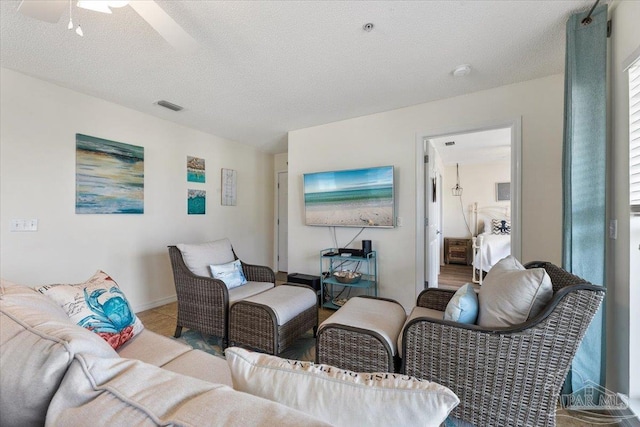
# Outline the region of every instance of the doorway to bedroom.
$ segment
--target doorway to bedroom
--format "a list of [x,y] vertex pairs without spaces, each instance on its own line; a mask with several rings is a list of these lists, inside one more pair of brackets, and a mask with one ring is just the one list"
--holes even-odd
[[418,203],[418,218],[424,219],[422,230],[418,230],[416,248],[421,254],[417,256],[417,276],[416,293],[427,287],[458,287],[461,281],[472,282],[480,286],[484,274],[500,259],[512,253],[519,257],[520,247],[520,131],[520,119],[511,121],[483,126],[455,129],[449,131],[424,133],[419,141],[424,154],[424,163],[417,187],[423,203]]

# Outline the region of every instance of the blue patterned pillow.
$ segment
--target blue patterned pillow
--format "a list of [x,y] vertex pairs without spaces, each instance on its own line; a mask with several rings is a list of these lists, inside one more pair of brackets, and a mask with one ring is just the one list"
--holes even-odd
[[511,226],[510,225],[510,221],[508,220],[504,220],[492,219],[491,222],[492,225],[491,229],[491,233],[497,235],[510,235]]
[[211,272],[213,278],[221,280],[224,282],[228,289],[231,289],[246,284],[247,282],[242,270],[241,261],[237,260],[229,263],[217,265],[210,265]]
[[445,320],[468,324],[475,324],[478,316],[479,308],[478,299],[472,284],[468,283],[458,289],[447,305],[445,310],[444,319]]
[[112,348],[117,349],[143,330],[144,326],[134,313],[124,294],[113,279],[103,271],[98,270],[90,279],[83,283],[72,285],[44,285],[37,290],[52,299],[62,307],[73,322],[97,334],[110,344]]

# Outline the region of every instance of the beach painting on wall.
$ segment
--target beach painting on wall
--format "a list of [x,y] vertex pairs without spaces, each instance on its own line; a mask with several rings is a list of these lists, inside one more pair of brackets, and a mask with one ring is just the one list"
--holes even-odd
[[144,214],[144,147],[137,146],[76,133],[76,214]]
[[305,221],[306,225],[359,227],[394,227],[394,173],[393,166],[385,166],[360,169],[320,172],[304,174],[304,189]]
[[201,215],[205,214],[206,200],[206,191],[202,190],[190,189],[188,191],[188,206],[187,210],[189,215]]
[[205,159],[189,156],[187,156],[187,181],[190,182],[205,183]]

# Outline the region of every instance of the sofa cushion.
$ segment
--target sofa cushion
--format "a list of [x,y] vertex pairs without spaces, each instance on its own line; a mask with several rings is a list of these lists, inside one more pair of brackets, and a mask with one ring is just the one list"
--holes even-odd
[[478,296],[479,302],[479,312],[477,324],[484,327],[502,327],[511,326],[523,323],[528,319],[537,316],[553,297],[553,290],[550,277],[543,268],[526,269],[512,256],[507,256],[491,268],[484,280]]
[[170,371],[202,380],[212,383],[221,384],[232,386],[232,382],[230,370],[226,361],[224,358],[212,355],[203,351],[194,349],[183,354],[162,366],[162,368]]
[[49,403],[75,355],[79,353],[91,354],[103,358],[118,358],[117,353],[103,340],[95,334],[72,323],[64,311],[54,302],[31,288],[2,281],[0,293],[0,359],[2,367],[0,378],[0,412],[2,420],[1,424],[27,426],[43,424]]
[[117,350],[120,357],[139,360],[160,367],[177,358],[187,352],[191,351],[191,347],[176,340],[166,337],[160,335],[145,328],[140,334]]
[[74,426],[87,426],[87,419],[94,425],[133,426],[179,425],[186,426],[224,425],[235,426],[262,425],[292,426],[319,426],[325,424],[307,415],[278,404],[246,394],[237,392],[228,386],[210,383],[174,373],[142,362],[128,359],[109,360],[83,355],[77,355],[52,400],[46,419],[47,425]]
[[415,425],[418,419],[423,426],[439,426],[460,401],[448,388],[432,382],[400,374],[386,373],[355,373],[330,366],[290,360],[264,354],[250,352],[241,348],[231,347],[225,352],[231,371],[235,389],[278,402],[307,413],[335,426],[380,425]]
[[475,324],[478,314],[479,307],[478,298],[472,284],[467,283],[457,290],[445,308],[444,319],[445,320],[468,324]]
[[426,318],[442,320],[445,312],[418,306],[415,306],[407,318],[399,334],[397,344],[399,357],[402,358],[402,354],[403,350],[402,345],[404,330],[407,324],[412,320],[416,318],[424,317]]
[[240,260],[236,260],[228,263],[215,265],[215,264],[210,265],[211,276],[216,279],[223,281],[229,290],[230,289],[246,284],[247,282],[243,272]]
[[44,285],[37,290],[55,301],[64,309],[73,322],[92,331],[100,336],[115,349],[119,347],[143,330],[143,325],[131,308],[124,294],[113,279],[102,271],[98,270],[90,279],[83,283],[71,285]]
[[200,244],[180,244],[176,245],[180,251],[186,266],[193,273],[200,276],[211,277],[209,266],[212,264],[223,264],[231,262],[235,260],[231,244],[227,238],[219,240]]

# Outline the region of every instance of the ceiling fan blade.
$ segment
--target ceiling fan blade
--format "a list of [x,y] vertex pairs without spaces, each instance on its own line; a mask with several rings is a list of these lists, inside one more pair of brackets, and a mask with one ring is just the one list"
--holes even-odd
[[27,16],[43,21],[53,23],[57,23],[61,17],[62,13],[69,4],[67,0],[23,0],[19,6],[18,11]]
[[128,4],[158,32],[166,41],[177,49],[184,52],[194,52],[197,48],[197,42],[164,11],[155,1],[143,0],[132,1]]

